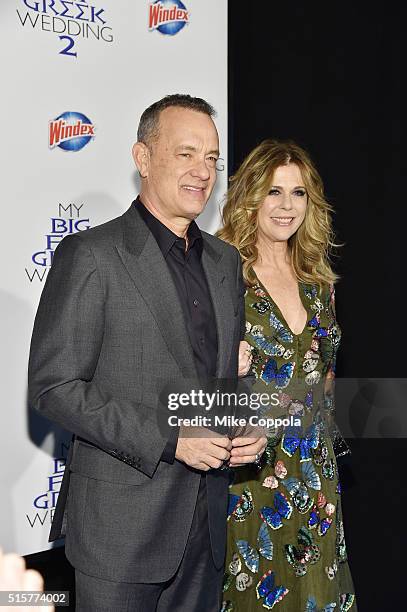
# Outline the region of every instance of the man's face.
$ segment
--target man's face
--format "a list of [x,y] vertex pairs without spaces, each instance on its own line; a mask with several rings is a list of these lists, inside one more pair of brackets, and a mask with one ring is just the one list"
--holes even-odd
[[217,131],[211,118],[206,114],[185,108],[169,107],[160,113],[158,138],[152,141],[146,160],[145,168],[142,174],[144,178],[143,192],[158,209],[168,218],[181,218],[193,220],[203,211],[210,196],[216,180],[216,162],[219,155],[219,143]]

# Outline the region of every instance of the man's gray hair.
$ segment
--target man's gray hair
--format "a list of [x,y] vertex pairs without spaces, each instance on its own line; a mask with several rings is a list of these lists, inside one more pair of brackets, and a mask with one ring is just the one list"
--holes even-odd
[[173,94],[166,96],[148,107],[141,116],[138,128],[137,136],[137,140],[149,146],[153,140],[157,138],[159,134],[159,121],[160,113],[165,109],[171,107],[176,107],[188,109],[203,113],[211,117],[216,116],[215,109],[207,102],[203,99],[198,97],[193,97],[187,94]]

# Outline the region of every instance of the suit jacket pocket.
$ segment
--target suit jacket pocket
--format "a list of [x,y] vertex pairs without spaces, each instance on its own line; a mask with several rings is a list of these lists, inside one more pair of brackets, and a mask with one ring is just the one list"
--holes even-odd
[[82,441],[76,440],[70,469],[73,473],[77,473],[87,477],[115,484],[121,484],[140,485],[151,481],[150,477],[133,467],[123,462],[97,447]]

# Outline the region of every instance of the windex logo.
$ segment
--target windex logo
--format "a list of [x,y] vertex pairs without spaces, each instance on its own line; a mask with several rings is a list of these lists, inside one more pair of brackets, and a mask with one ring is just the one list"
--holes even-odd
[[91,121],[82,113],[74,112],[66,112],[49,122],[49,146],[51,149],[58,147],[68,151],[78,151],[84,147],[94,136],[95,127]]
[[168,35],[176,35],[189,21],[189,12],[183,3],[179,0],[156,0],[155,2],[149,5],[149,31],[158,30],[160,33]]

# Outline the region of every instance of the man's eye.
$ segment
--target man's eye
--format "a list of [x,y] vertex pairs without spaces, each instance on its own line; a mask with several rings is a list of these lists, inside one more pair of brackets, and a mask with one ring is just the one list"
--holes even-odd
[[187,158],[190,158],[191,156],[191,154],[189,153],[180,153],[180,156]]

